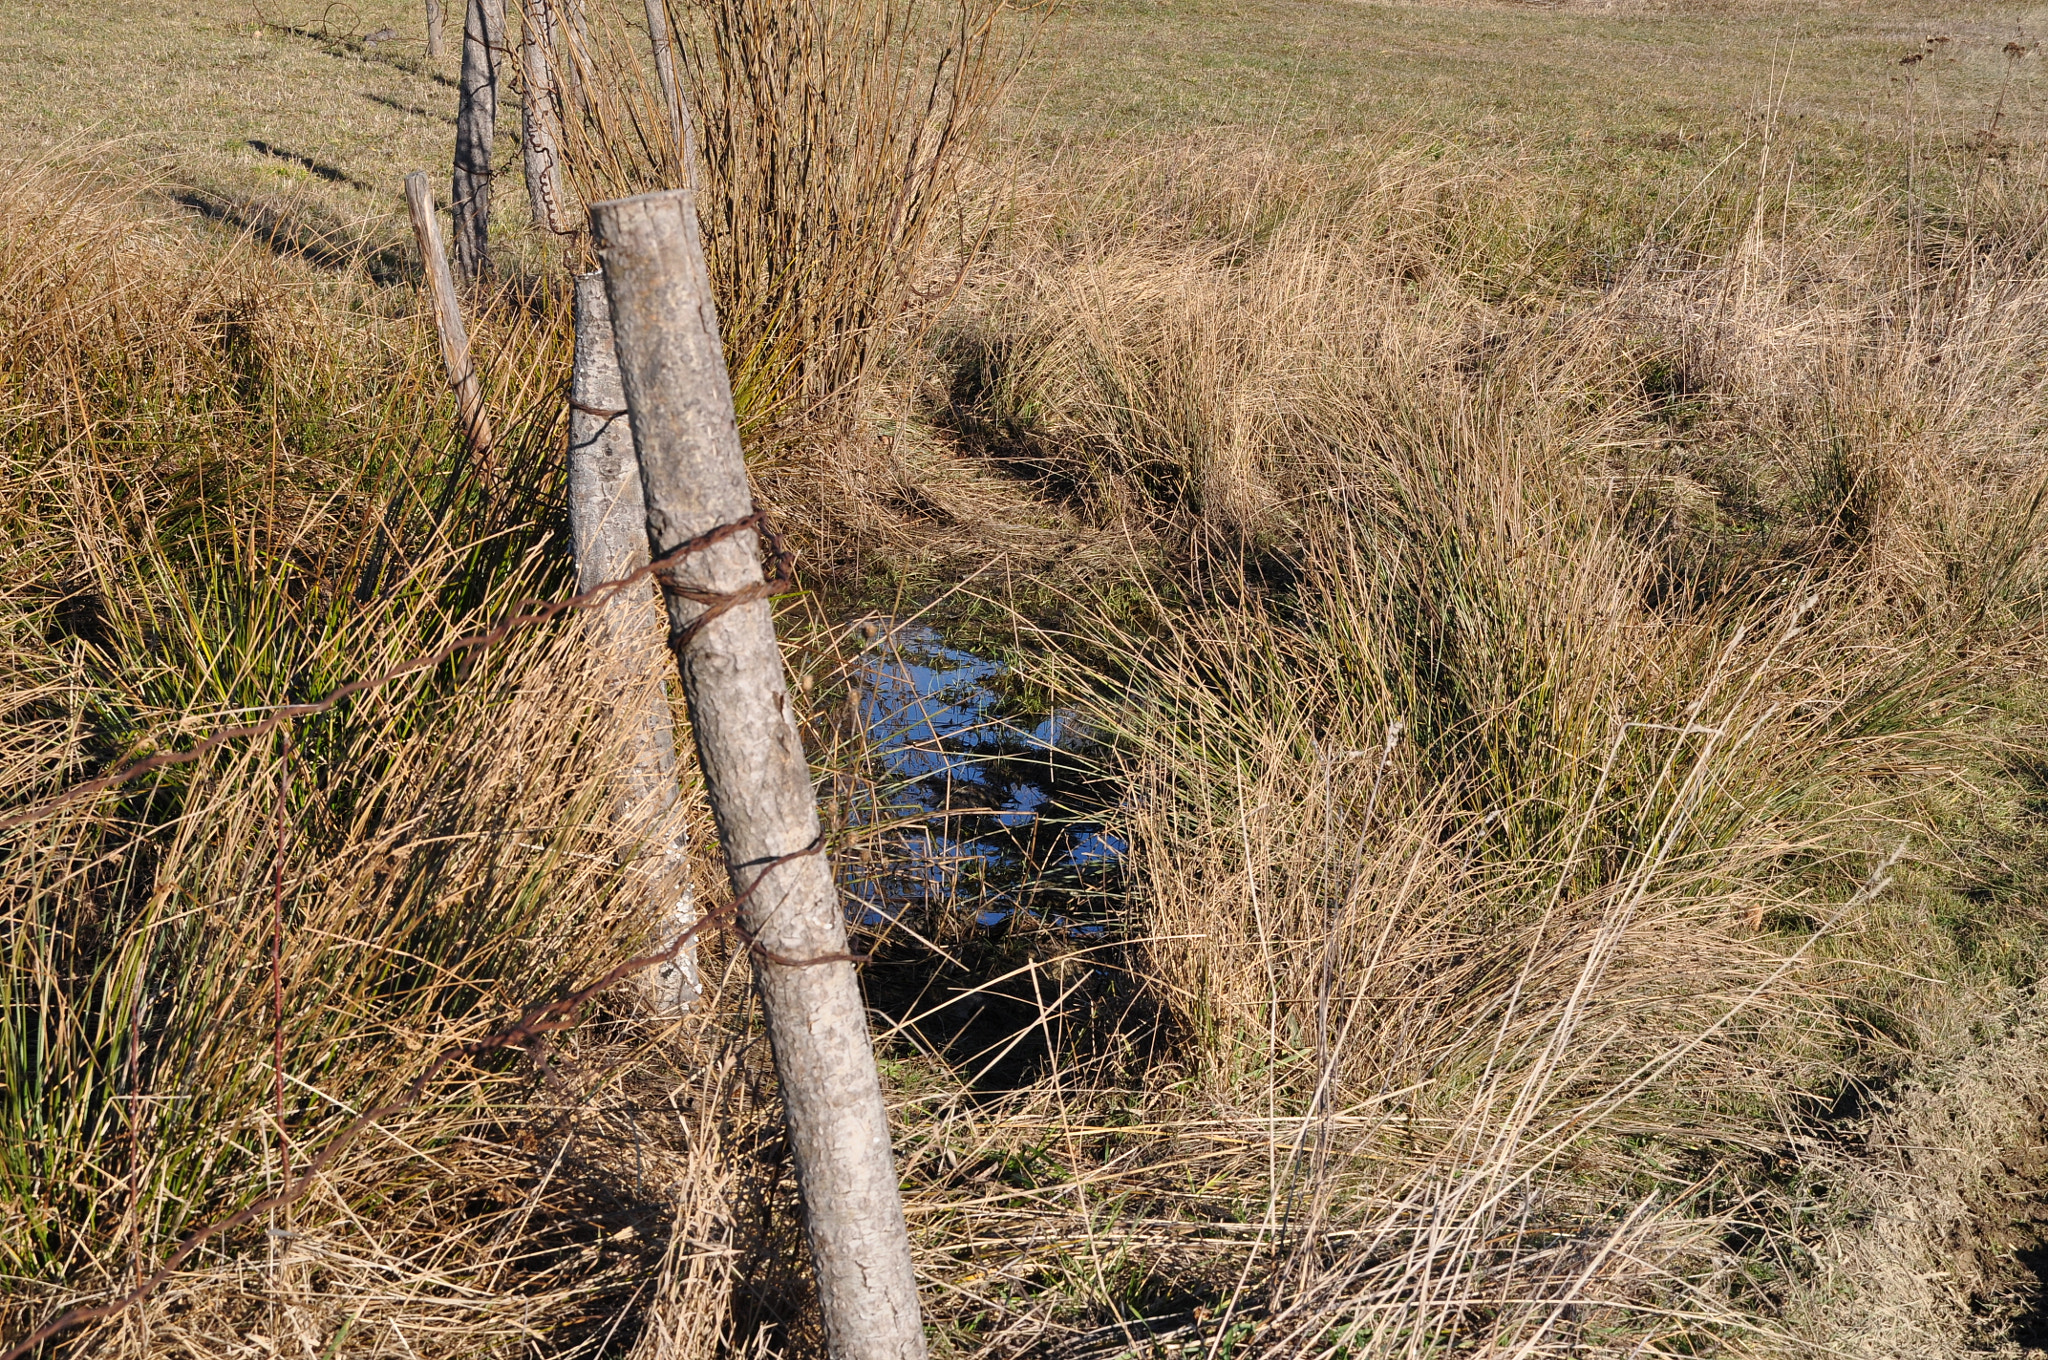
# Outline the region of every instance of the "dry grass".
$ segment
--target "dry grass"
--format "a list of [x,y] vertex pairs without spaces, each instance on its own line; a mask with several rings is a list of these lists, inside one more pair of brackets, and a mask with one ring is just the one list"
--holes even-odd
[[[1838,137],[1851,81],[1830,65],[1786,99],[1741,103],[1767,10],[1630,12],[1345,8],[1412,49],[1383,68],[1514,73],[1562,43],[1605,72],[1617,44],[1724,36],[1712,134],[1557,159],[1597,109],[1449,151],[1423,135],[1301,145],[1254,131],[1178,135],[1173,108],[1134,111],[1143,152],[1020,149],[989,240],[860,276],[848,363],[873,379],[842,430],[787,430],[756,471],[823,587],[784,620],[849,874],[888,860],[895,806],[851,714],[869,640],[845,614],[973,577],[949,622],[1006,644],[1028,697],[1086,718],[1102,813],[1132,846],[1101,938],[1022,920],[991,934],[940,902],[871,940],[870,984],[936,1351],[955,1356],[1956,1353],[2025,1337],[2040,1226],[1995,1223],[2001,1195],[2037,1193],[2034,999],[2040,966],[2042,249],[2031,68],[2017,63],[2006,131],[1973,154],[1959,135],[2005,68],[1971,42],[1946,78],[1969,89],[1907,140],[1879,123]],[[280,1170],[269,947],[283,885],[286,1102],[295,1158],[427,1059],[637,942],[644,862],[610,816],[610,731],[572,628],[383,691],[295,733],[16,834],[6,850],[0,1330],[117,1287],[184,1225],[259,1196]],[[510,456],[496,479],[464,467],[401,251],[382,285],[355,244],[328,257],[205,241],[92,176],[42,161],[8,174],[0,211],[8,785],[28,796],[248,709],[311,693],[562,582],[554,453],[566,337],[552,289],[486,302],[474,328]],[[205,1254],[152,1304],[73,1343],[81,1355],[811,1355],[794,1205],[740,960],[713,950],[711,1002],[665,1030],[614,1007],[544,1057],[462,1074],[354,1148],[292,1214]],[[1103,8],[1070,21],[1089,34],[1158,30],[1141,56],[1162,81],[1228,31],[1209,9],[1185,19]],[[875,300],[965,266],[964,288],[930,326]],[[1534,46],[1461,65],[1443,44],[1510,23]],[[1882,14],[1828,30],[1857,53],[1893,42]],[[1026,87],[1063,118],[1057,41]],[[686,785],[700,891],[715,897],[707,828]],[[1242,72],[1187,97],[1253,100]]]
[[[1865,1029],[1874,1006],[1893,1036],[1944,1025],[1946,998],[1863,970],[1890,964],[1997,991],[1949,937],[1926,879],[1956,872],[1946,788],[1980,778],[2002,734],[1984,708],[2039,657],[2042,386],[2039,365],[2037,208],[2010,176],[1970,182],[1928,257],[1906,254],[1909,225],[1863,203],[1815,202],[1750,167],[1583,285],[1498,293],[1542,181],[1471,177],[1394,154],[1322,162],[1251,152],[1234,161],[1146,163],[1078,205],[1055,191],[955,339],[957,415],[970,438],[1079,513],[1162,550],[1175,566],[1134,621],[1128,599],[1072,603],[1046,680],[1086,700],[1126,777],[1144,971],[1185,1037],[1177,1051],[1204,1117],[1261,1112],[1285,1128],[1262,1168],[1232,1167],[1230,1216],[1255,1231],[1209,1295],[1262,1322],[1235,1353],[1630,1352],[1804,1345],[1769,1319],[1810,1269],[1798,1216],[1750,1159],[1797,1155],[1827,1092],[1898,1059]],[[1901,850],[1926,865],[1904,904],[1889,872]],[[1981,928],[2030,933],[2030,908]]]
[[1964,1040],[1932,1045],[1915,1073],[1869,1121],[1867,1155],[1831,1166],[1847,1213],[1822,1253],[1816,1285],[1801,1302],[1810,1331],[1839,1338],[1853,1354],[1877,1357],[1979,1353],[2011,1345],[2017,1320],[2022,1348],[2039,1344],[2032,1318],[2038,1286],[2028,1265],[2038,1242],[2041,1021],[2037,998],[2023,996],[2003,1010],[1986,1008]]
[[[59,1299],[123,1284],[156,1245],[263,1192],[280,1171],[279,1113],[304,1153],[356,1108],[394,1092],[442,1034],[491,1022],[542,973],[585,970],[631,937],[605,885],[621,875],[578,834],[606,754],[559,738],[588,718],[574,651],[545,642],[466,675],[423,677],[321,724],[16,833],[8,858],[9,1325]],[[550,581],[515,506],[534,489],[489,482],[452,463],[419,325],[336,315],[247,252],[193,259],[118,199],[78,191],[76,176],[32,168],[11,178],[5,299],[19,344],[9,346],[8,765],[24,795],[68,783],[78,771],[331,683]],[[416,1327],[409,1344],[444,1354],[562,1324],[594,1286],[558,1259],[534,1258],[517,1209],[524,1192],[486,1214],[462,1207],[524,1164],[494,1109],[496,1077],[480,1072],[424,1118],[381,1127],[377,1143],[354,1149],[300,1213],[198,1261],[152,1310],[112,1324],[84,1344],[245,1346],[244,1333],[333,1335],[343,1290],[356,1325]],[[283,915],[285,1012],[276,1035],[270,1013],[272,913]],[[555,423],[553,411],[514,439],[530,453]],[[512,316],[514,344],[528,354],[548,341]],[[278,1101],[272,1042],[283,1044],[290,1084]],[[22,227],[29,213],[64,229],[42,236]],[[389,1281],[372,1308],[361,1291]]]

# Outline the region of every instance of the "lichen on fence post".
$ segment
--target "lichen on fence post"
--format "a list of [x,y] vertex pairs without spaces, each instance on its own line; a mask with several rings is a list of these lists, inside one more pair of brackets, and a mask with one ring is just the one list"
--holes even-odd
[[573,228],[563,194],[553,34],[555,28],[551,0],[521,0],[522,156],[534,227],[551,233],[566,234]]

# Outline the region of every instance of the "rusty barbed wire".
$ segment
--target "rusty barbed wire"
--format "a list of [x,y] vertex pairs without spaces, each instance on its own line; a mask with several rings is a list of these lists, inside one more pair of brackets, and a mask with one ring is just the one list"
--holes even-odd
[[[633,572],[556,602],[516,601],[514,614],[487,630],[458,638],[342,686],[317,701],[278,707],[259,722],[218,729],[186,749],[154,755],[0,818],[0,830],[9,829],[162,768],[191,761],[236,739],[266,735],[297,719],[327,712],[343,700],[468,652],[482,651],[520,628],[544,623],[569,611],[596,606],[638,582],[652,578],[667,592],[706,606],[704,612],[671,637],[677,651],[687,646],[710,620],[731,609],[787,590],[793,583],[793,557],[758,510],[705,532]],[[294,1176],[287,1162],[279,1190],[185,1235],[162,1265],[120,1297],[99,1305],[74,1307],[41,1326],[2,1353],[0,1360],[14,1360],[65,1331],[113,1316],[144,1301],[207,1241],[299,1199],[333,1160],[374,1123],[418,1104],[439,1074],[456,1060],[527,1045],[580,1023],[576,1009],[629,976],[659,964],[672,963],[687,944],[712,927],[730,924],[752,954],[778,966],[799,967],[864,960],[864,956],[844,952],[809,958],[789,958],[769,950],[738,919],[739,911],[777,868],[826,849],[823,831],[806,847],[768,860],[732,901],[692,922],[666,949],[625,960],[593,982],[557,1000],[528,1008],[514,1024],[478,1039],[449,1044],[396,1098],[360,1113]],[[749,529],[756,531],[770,566],[763,580],[726,593],[681,586],[673,576],[685,559]],[[281,1016],[280,932],[273,937],[273,983]],[[282,879],[274,885],[281,914]]]
[[[194,760],[232,741],[264,736],[297,719],[326,713],[350,697],[435,666],[463,653],[484,651],[524,627],[545,623],[566,612],[602,604],[621,591],[651,577],[665,591],[707,606],[705,612],[678,633],[671,644],[679,649],[688,645],[709,621],[732,608],[786,591],[793,583],[792,556],[766,521],[764,512],[758,511],[707,531],[623,577],[608,580],[564,600],[549,602],[528,598],[517,601],[510,608],[532,612],[515,613],[484,632],[465,635],[339,687],[316,701],[279,706],[260,721],[217,729],[189,747],[156,754],[0,817],[0,831],[10,830],[155,771]],[[775,573],[768,579],[731,593],[689,589],[674,583],[671,576],[686,558],[751,528],[759,535]]]
[[[673,636],[671,646],[680,652],[713,620],[729,610],[751,602],[770,598],[791,588],[794,580],[794,556],[771,530],[761,526],[758,530],[769,567],[764,570],[764,580],[727,593],[687,587],[674,578],[675,565],[665,565],[652,573],[663,592],[705,606],[704,612]],[[676,555],[672,554],[663,563],[668,563]]]

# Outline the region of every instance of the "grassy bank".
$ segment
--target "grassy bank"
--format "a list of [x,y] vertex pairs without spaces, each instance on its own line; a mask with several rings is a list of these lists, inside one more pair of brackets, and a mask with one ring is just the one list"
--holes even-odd
[[[857,695],[879,620],[919,610],[1009,666],[1018,711],[1071,713],[1090,812],[1129,848],[1096,935],[924,901],[862,945],[935,1354],[1061,1357],[2022,1353],[2042,1340],[2040,1114],[2044,771],[2042,443],[2048,412],[2044,79],[2029,14],[1979,7],[1201,5],[1085,5],[1043,22],[975,155],[944,188],[904,289],[819,313],[796,351],[746,341],[755,485],[803,554],[783,632],[847,874],[903,855]],[[472,300],[501,456],[487,468],[462,456],[390,185],[413,164],[444,165],[448,94],[396,6],[341,27],[198,10],[137,42],[82,0],[0,20],[20,160],[0,188],[6,785],[19,804],[267,705],[308,697],[567,585],[560,467],[567,247],[533,240],[508,173],[500,286]],[[608,812],[620,752],[571,625],[417,675],[269,739],[3,834],[8,957],[0,1003],[0,1334],[124,1287],[185,1228],[247,1203],[433,1057],[640,943],[650,861]],[[162,1293],[50,1354],[801,1356],[818,1350],[770,1073],[737,954],[714,943],[705,1006],[657,1023],[622,998],[546,1049],[460,1071],[349,1151],[298,1206],[208,1247]],[[681,808],[703,901],[721,874],[689,770]],[[793,314],[731,275],[728,338]],[[155,141],[53,145],[146,103]],[[42,77],[80,55],[139,76],[92,95]],[[878,316],[850,361],[832,316]]]

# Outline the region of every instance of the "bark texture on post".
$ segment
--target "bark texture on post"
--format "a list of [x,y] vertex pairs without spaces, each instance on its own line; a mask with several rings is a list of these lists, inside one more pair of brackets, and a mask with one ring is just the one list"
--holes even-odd
[[[650,560],[640,470],[625,403],[602,275],[596,272],[575,276],[575,354],[572,374],[568,456],[569,512],[579,592],[632,573]],[[656,840],[642,855],[656,858],[650,880],[651,905],[663,939],[672,939],[697,919],[683,876],[684,841],[672,825],[677,796],[672,714],[661,679],[665,633],[651,606],[652,586],[644,586],[587,616],[594,642],[604,655],[606,693],[622,728],[628,761],[618,810],[621,826],[652,829]],[[687,944],[675,963],[643,975],[649,1007],[660,1015],[684,1011],[701,993],[694,942]]]
[[551,0],[522,0],[522,147],[525,176],[532,208],[533,226],[559,235],[572,230],[564,200],[559,154],[558,111],[553,65]]
[[444,50],[443,27],[443,12],[440,0],[426,0],[425,6],[427,33],[427,55],[430,60],[437,60],[442,57]]
[[[754,888],[741,909],[781,1087],[830,1354],[837,1360],[922,1360],[926,1353],[900,1193],[859,984],[846,953],[847,931],[829,864],[816,847],[821,830],[809,771],[790,709],[768,601],[727,608],[687,641],[682,632],[706,610],[698,603],[672,595],[667,603],[698,754],[735,893]],[[710,287],[689,192],[676,190],[594,205],[592,223],[611,307],[623,383],[641,461],[650,548],[659,557],[706,530],[747,517],[752,507]],[[756,534],[749,529],[689,557],[675,574],[681,587],[701,592],[736,592],[763,581]]]
[[422,261],[440,348],[450,387],[457,400],[458,421],[475,460],[488,469],[494,436],[484,407],[453,280],[439,234],[428,178],[424,172],[415,171],[405,177],[404,186],[411,220]]
[[669,25],[665,0],[645,0],[644,7],[656,69],[671,127],[671,136],[680,149],[685,147],[684,131],[685,125],[671,29]]
[[488,232],[500,54],[504,51],[504,0],[467,0],[459,89],[451,205],[457,271],[466,282],[479,279],[488,267]]

